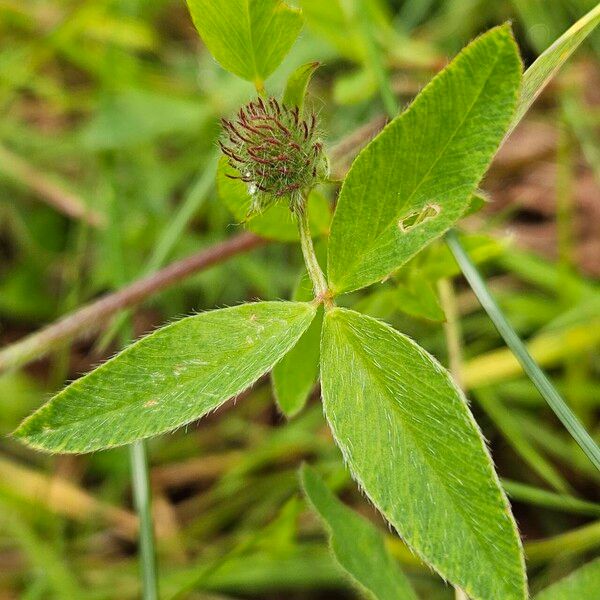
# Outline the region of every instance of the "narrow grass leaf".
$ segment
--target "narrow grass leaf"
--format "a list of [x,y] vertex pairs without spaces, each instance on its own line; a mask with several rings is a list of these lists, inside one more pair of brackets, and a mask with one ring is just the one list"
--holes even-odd
[[572,26],[538,57],[536,61],[528,68],[524,75],[522,89],[518,105],[508,135],[512,132],[524,116],[538,96],[572,54],[600,23],[600,4],[598,4]]
[[[600,447],[564,400],[530,353],[497,304],[487,287],[481,275],[460,243],[454,231],[450,231],[446,236],[446,240],[454,256],[475,294],[507,345],[514,355],[527,375],[558,418],[598,470],[600,470]],[[590,332],[595,332],[595,328],[591,328]]]
[[596,558],[595,560],[585,565],[572,573],[567,577],[548,587],[535,596],[535,600],[597,600],[600,590],[600,558]]
[[508,25],[488,32],[473,42],[419,94],[409,109],[395,119],[362,151],[354,162],[343,184],[332,224],[329,255],[329,279],[332,290],[337,294],[360,288],[382,279],[397,269],[422,248],[453,225],[467,210],[472,194],[509,126],[516,104],[521,75],[521,64],[517,48]]
[[382,533],[373,525],[340,502],[330,490],[316,471],[305,464],[300,473],[303,489],[313,507],[325,524],[330,534],[330,543],[332,551],[337,561],[359,586],[377,600],[417,600],[417,597],[395,560],[387,550]]
[[480,432],[461,393],[445,370],[428,354],[410,339],[375,319],[344,309],[337,308],[326,312],[321,351],[321,381],[325,413],[352,474],[366,494],[413,550],[443,576],[474,600],[501,598],[505,600],[523,600],[527,594],[522,549],[515,523]]
[[485,387],[475,391],[475,396],[478,402],[493,422],[497,429],[507,442],[527,465],[540,477],[557,491],[566,493],[571,491],[569,485],[560,472],[530,441],[521,429],[519,421],[496,396],[492,388]]
[[260,90],[263,86],[264,80],[277,68],[295,41],[303,25],[303,19],[299,10],[292,8],[280,0],[186,0],[195,25],[206,46],[223,68],[246,80],[254,82]]
[[208,312],[182,319],[141,339],[98,368],[67,387],[25,421],[14,435],[29,445],[42,450],[57,452],[86,452],[123,444],[172,430],[199,418],[248,387],[279,360],[296,342],[312,321],[316,310],[311,304],[291,302],[260,302]]
[[565,494],[558,494],[526,484],[510,480],[503,479],[502,484],[504,489],[510,498],[517,501],[561,512],[586,515],[596,517],[600,517],[600,504],[584,500]]

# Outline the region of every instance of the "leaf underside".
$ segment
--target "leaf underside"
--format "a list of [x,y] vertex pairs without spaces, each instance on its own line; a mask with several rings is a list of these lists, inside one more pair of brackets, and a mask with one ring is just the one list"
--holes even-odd
[[86,452],[123,444],[172,430],[199,418],[248,387],[279,360],[296,342],[312,321],[316,310],[311,304],[292,302],[260,302],[208,312],[185,318],[161,329],[135,343],[95,370],[71,384],[26,420],[13,435],[35,448],[55,452]]
[[466,211],[473,193],[503,137],[515,108],[521,76],[521,64],[517,48],[508,25],[491,30],[473,42],[419,94],[408,110],[391,122],[356,158],[343,184],[331,228],[328,264],[329,281],[333,292],[337,294],[360,288],[385,278],[431,241],[449,229]]
[[336,440],[354,477],[375,505],[396,529],[410,547],[445,578],[462,588],[474,600],[521,600],[527,596],[521,545],[517,530],[482,437],[462,395],[443,368],[419,346],[387,325],[349,310],[337,308],[326,313],[321,348],[321,374],[324,409]]

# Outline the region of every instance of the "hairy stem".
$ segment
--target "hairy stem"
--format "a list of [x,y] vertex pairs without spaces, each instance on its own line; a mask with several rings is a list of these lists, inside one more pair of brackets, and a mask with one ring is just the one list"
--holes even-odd
[[328,297],[328,289],[326,281],[315,254],[310,231],[306,201],[298,212],[297,218],[301,244],[304,259],[309,276],[312,282],[315,295],[316,298],[326,301]]

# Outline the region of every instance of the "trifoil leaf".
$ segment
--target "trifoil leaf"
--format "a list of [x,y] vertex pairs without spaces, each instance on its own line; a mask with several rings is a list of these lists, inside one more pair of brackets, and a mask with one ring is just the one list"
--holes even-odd
[[503,137],[515,108],[521,75],[521,64],[517,48],[508,25],[488,32],[473,42],[419,94],[410,107],[386,127],[356,158],[343,184],[331,228],[328,265],[330,285],[335,295],[360,288],[382,279],[397,269],[418,251],[453,225],[467,209],[471,196]]
[[299,10],[293,9],[280,0],[186,0],[195,26],[207,47],[222,67],[242,78],[255,83],[257,87],[262,88],[264,80],[278,67],[296,39],[303,25],[303,19]]
[[409,583],[396,562],[385,547],[384,536],[373,525],[340,502],[329,489],[315,470],[305,464],[301,470],[301,479],[303,488],[313,507],[325,523],[330,534],[330,543],[334,556],[345,571],[364,589],[377,600],[418,600]]
[[25,421],[14,435],[35,448],[55,452],[86,452],[128,443],[174,429],[199,418],[248,387],[275,364],[295,343],[310,324],[315,314],[315,307],[308,303],[286,302],[260,302],[207,312],[185,318],[144,337],[98,368],[67,387]]
[[336,440],[354,477],[371,500],[411,548],[445,578],[462,589],[474,600],[522,600],[527,596],[522,549],[515,523],[481,435],[462,394],[442,367],[413,341],[381,322],[346,309],[334,308],[325,314],[321,354],[321,380],[324,409]]

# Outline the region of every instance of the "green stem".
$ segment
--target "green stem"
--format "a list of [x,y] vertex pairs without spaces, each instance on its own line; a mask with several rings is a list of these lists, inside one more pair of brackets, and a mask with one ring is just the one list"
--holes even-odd
[[142,579],[144,600],[158,600],[158,590],[156,560],[155,556],[153,522],[152,517],[147,448],[144,440],[140,440],[130,445],[130,456],[134,502],[139,518],[139,540],[140,566]]
[[302,250],[304,259],[308,273],[313,285],[315,297],[326,302],[330,302],[329,297],[329,292],[325,278],[316,257],[312,240],[308,218],[308,213],[305,201],[304,204],[298,212],[298,226]]
[[567,513],[582,514],[588,516],[600,517],[600,504],[580,499],[576,497],[566,494],[559,494],[515,481],[512,480],[502,479],[502,485],[505,490],[511,499],[517,501],[535,506],[539,506],[561,512]]
[[466,278],[481,304],[494,324],[498,331],[542,396],[559,419],[594,465],[600,471],[600,449],[535,361],[496,303],[479,272],[460,243],[454,230],[450,230],[446,235],[446,241]]
[[[151,509],[151,496],[149,479],[147,449],[144,440],[139,440],[129,446],[131,477],[134,503],[139,521],[139,550],[140,572],[142,583],[142,600],[158,600],[157,570],[154,543],[153,523]],[[109,242],[109,250],[112,254],[113,273],[115,288],[123,284],[127,278],[127,271],[123,248],[121,227],[122,219],[121,207],[116,201],[118,190],[111,187],[110,201]],[[120,332],[120,343],[123,348],[130,342],[133,336],[133,329],[130,317],[126,317]]]

